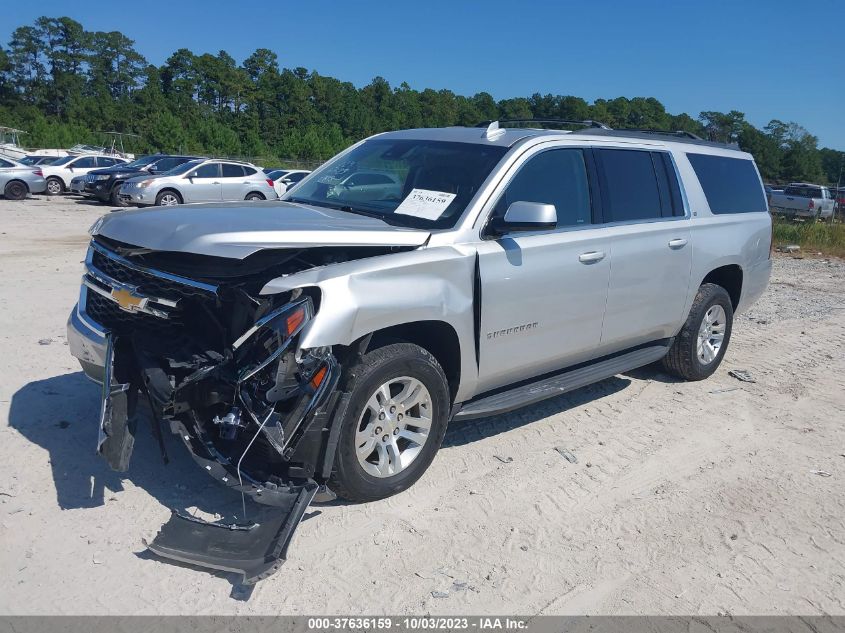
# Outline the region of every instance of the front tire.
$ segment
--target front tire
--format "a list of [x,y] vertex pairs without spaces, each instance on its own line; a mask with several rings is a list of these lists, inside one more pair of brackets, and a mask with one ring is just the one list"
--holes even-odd
[[661,363],[667,372],[689,381],[696,381],[705,379],[712,375],[721,363],[729,343],[732,330],[733,308],[730,296],[724,288],[715,284],[707,283],[700,286],[686,322],[677,336],[669,352]]
[[344,390],[349,399],[340,414],[341,431],[329,487],[342,497],[351,501],[372,501],[403,492],[419,479],[432,462],[445,434],[450,404],[449,389],[445,375],[437,360],[425,349],[409,343],[396,343],[368,352],[347,370]]
[[47,186],[46,193],[51,196],[58,195],[62,194],[65,190],[65,186],[63,181],[59,178],[55,177],[49,177],[47,180]]
[[4,197],[9,200],[22,200],[26,197],[28,190],[26,185],[20,181],[12,181],[7,183],[4,189]]
[[123,183],[118,183],[112,187],[109,197],[110,206],[125,207],[128,205],[124,201],[120,199],[119,193]]
[[182,198],[177,192],[170,190],[165,190],[158,193],[155,200],[156,206],[175,206],[182,203]]

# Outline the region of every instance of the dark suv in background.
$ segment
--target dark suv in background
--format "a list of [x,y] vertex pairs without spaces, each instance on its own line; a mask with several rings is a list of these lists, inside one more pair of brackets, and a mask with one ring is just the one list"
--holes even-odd
[[125,206],[124,202],[119,198],[119,190],[124,181],[147,173],[151,175],[164,173],[186,162],[200,158],[195,156],[183,156],[156,154],[142,157],[130,163],[91,171],[87,176],[84,190],[85,194],[96,198],[103,202],[118,206]]

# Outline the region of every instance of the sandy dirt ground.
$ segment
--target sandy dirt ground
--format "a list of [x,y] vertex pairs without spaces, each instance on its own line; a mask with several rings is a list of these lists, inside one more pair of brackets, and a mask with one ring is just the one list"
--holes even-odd
[[[506,416],[453,425],[433,466],[412,490],[379,503],[313,506],[297,533],[285,567],[248,594],[230,576],[165,563],[147,554],[141,539],[151,539],[174,507],[210,512],[241,503],[198,469],[175,438],[168,438],[172,464],[163,466],[152,437],[141,429],[129,473],[112,474],[94,453],[99,389],[84,378],[66,346],[65,322],[77,295],[89,225],[108,208],[78,200],[41,198],[20,202],[0,201],[0,531],[0,614],[247,614],[365,613],[580,614],[845,614],[845,264],[838,260],[777,258],[769,291],[752,310],[738,318],[726,360],[711,379],[697,383],[678,382],[654,368],[644,368]],[[757,383],[743,383],[727,374],[732,369],[748,370]],[[569,463],[555,448],[570,450],[578,463]]]

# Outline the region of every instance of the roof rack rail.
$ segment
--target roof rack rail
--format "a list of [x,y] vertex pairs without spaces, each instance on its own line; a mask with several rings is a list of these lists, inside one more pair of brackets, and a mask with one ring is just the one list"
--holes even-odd
[[706,140],[701,137],[689,131],[681,130],[672,131],[646,128],[616,128],[617,130],[627,132],[635,132],[647,134],[668,135],[688,138],[701,141]]
[[499,124],[508,123],[538,123],[555,124],[578,125],[585,127],[603,129],[612,129],[602,123],[592,120],[572,120],[552,118],[528,118],[524,119],[516,118],[509,119],[487,120],[479,123],[475,126],[481,128],[486,128],[495,122]]
[[706,146],[735,150],[740,148],[737,143],[724,143],[702,139],[691,132],[679,131],[675,132],[655,130],[629,129],[590,129],[588,130],[581,130],[572,134],[580,134],[600,136],[619,137],[625,137],[637,139],[648,139],[672,141],[686,144]]

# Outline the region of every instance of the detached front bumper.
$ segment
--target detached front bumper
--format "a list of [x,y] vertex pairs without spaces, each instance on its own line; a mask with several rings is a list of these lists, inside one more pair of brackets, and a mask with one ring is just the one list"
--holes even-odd
[[[287,303],[255,322],[216,363],[199,365],[188,378],[176,383],[171,376],[161,380],[168,359],[157,359],[127,331],[115,334],[86,313],[86,301],[92,291],[91,308],[96,313],[96,300],[109,294],[103,286],[113,283],[112,294],[120,295],[120,285],[90,262],[79,301],[68,318],[68,341],[71,354],[78,359],[86,375],[102,386],[97,450],[115,471],[128,470],[137,425],[132,412],[138,396],[148,399],[153,415],[153,432],[161,440],[161,424],[180,438],[197,464],[224,486],[250,497],[264,506],[246,522],[242,516],[237,523],[205,522],[175,511],[148,548],[159,556],[204,567],[240,573],[247,585],[273,574],[284,562],[291,539],[306,510],[329,475],[339,432],[333,413],[340,397],[336,390],[340,369],[330,350],[298,350],[296,346],[300,332],[314,313],[309,299],[301,298]],[[264,392],[255,385],[282,373],[282,364],[295,362],[300,368],[282,400],[262,401]],[[201,399],[220,397],[236,421],[208,417],[206,409],[185,407],[202,391]],[[237,384],[234,397],[222,396],[233,379]],[[239,448],[228,441],[243,438]],[[92,278],[98,290],[92,290]]]
[[105,332],[84,313],[85,293],[84,288],[79,302],[73,309],[68,319],[67,326],[67,337],[70,353],[79,361],[86,376],[98,384],[102,384],[104,373],[106,354],[106,343]]

